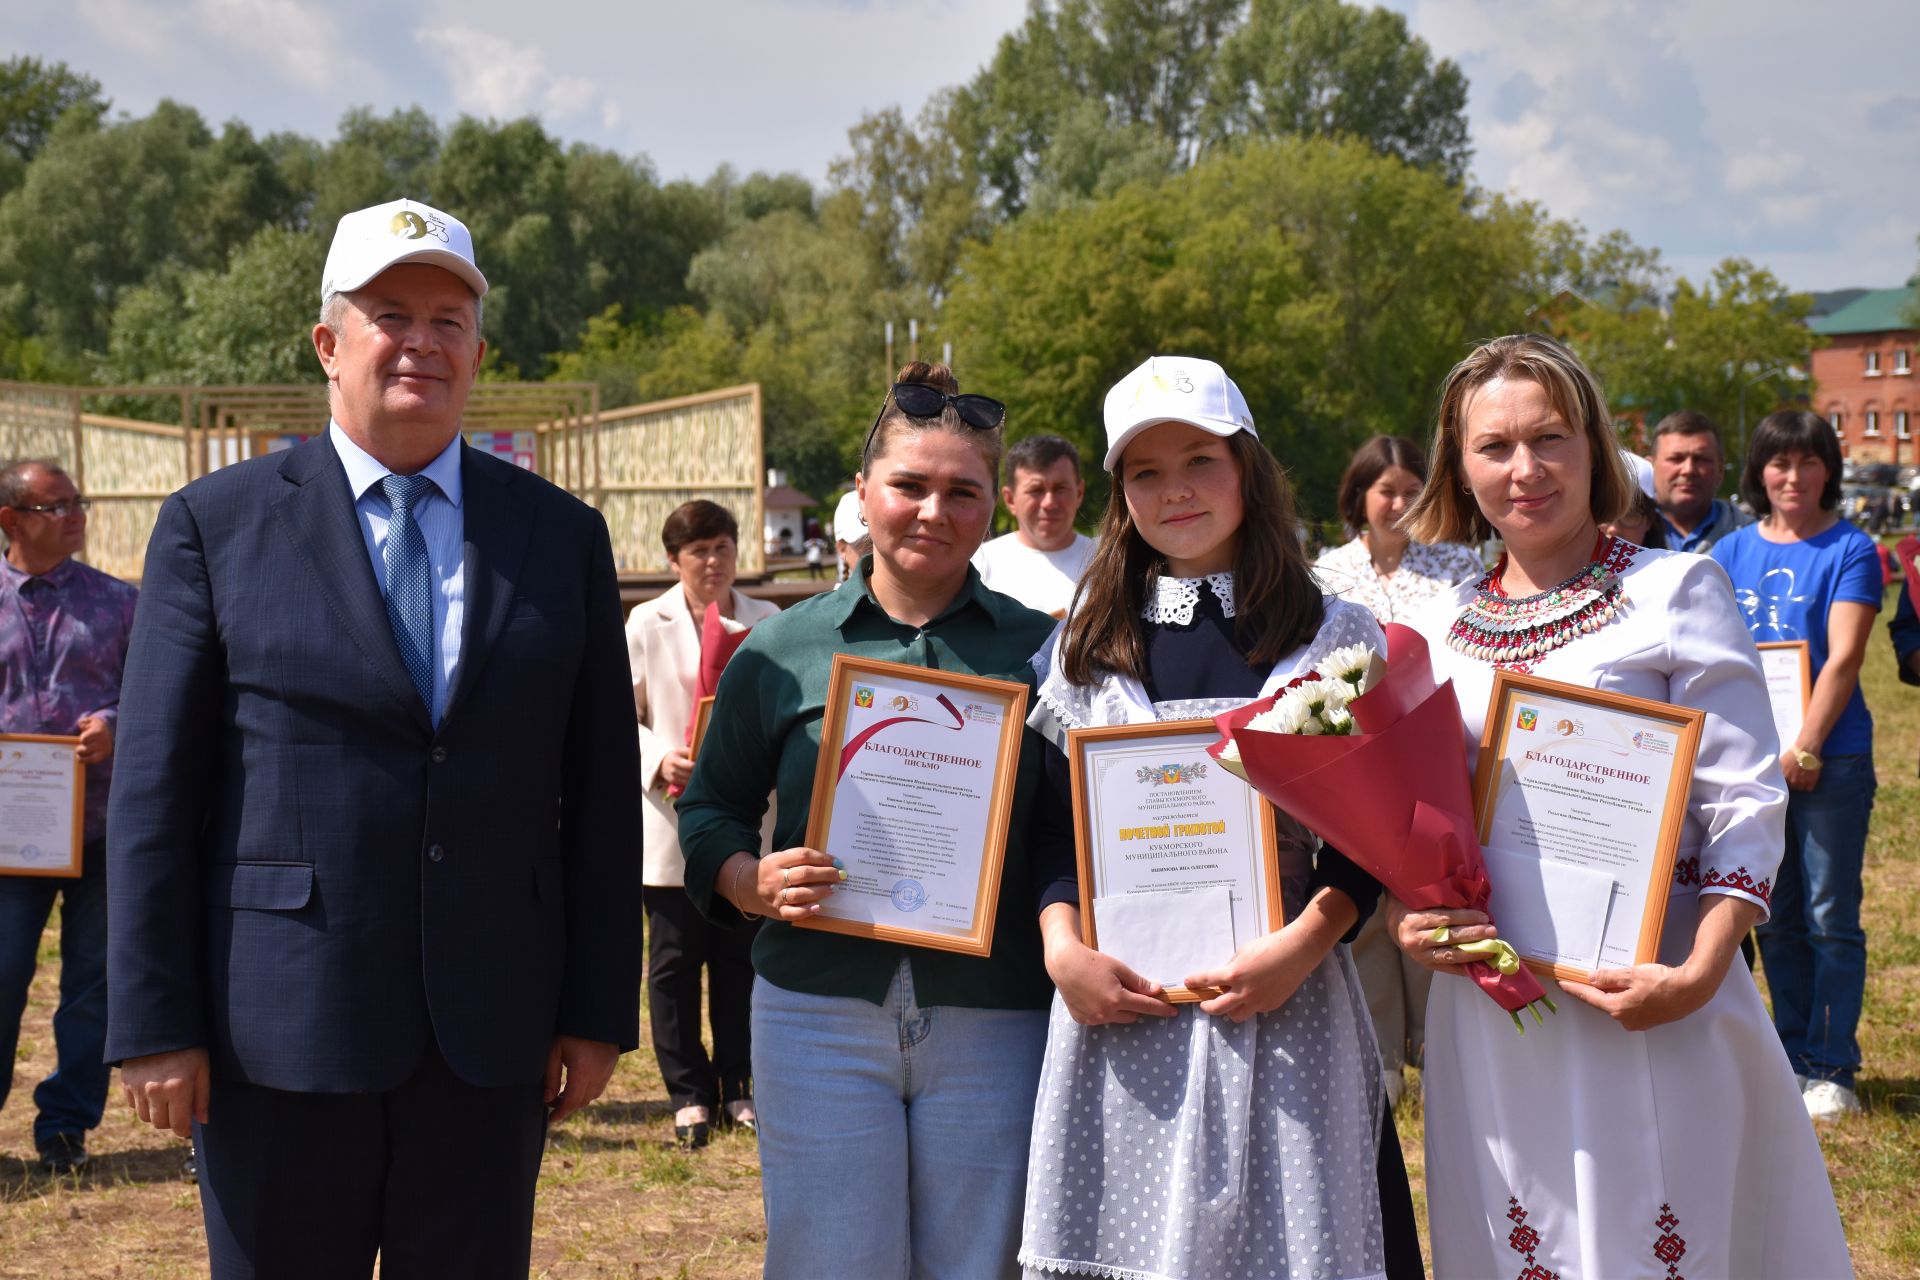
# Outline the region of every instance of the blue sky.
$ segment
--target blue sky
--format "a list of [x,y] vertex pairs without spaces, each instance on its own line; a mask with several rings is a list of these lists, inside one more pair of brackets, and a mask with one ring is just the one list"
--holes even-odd
[[[932,90],[967,79],[1025,12],[1025,0],[700,0],[609,3],[604,0],[412,0],[8,0],[0,52],[63,60],[100,78],[118,109],[141,115],[166,95],[194,105],[215,122],[238,116],[255,128],[330,137],[343,109],[368,103],[382,110],[418,103],[437,117],[540,115],[557,135],[648,156],[663,177],[704,177],[723,160],[740,169],[792,169],[821,180],[862,112],[898,105],[914,113]],[[1753,258],[1799,289],[1897,285],[1920,262],[1920,80],[1912,54],[1920,43],[1913,0],[1862,0],[1821,14],[1803,0],[1393,0],[1420,36],[1468,72],[1476,181],[1532,199],[1597,231],[1620,226],[1695,279],[1728,254]]]

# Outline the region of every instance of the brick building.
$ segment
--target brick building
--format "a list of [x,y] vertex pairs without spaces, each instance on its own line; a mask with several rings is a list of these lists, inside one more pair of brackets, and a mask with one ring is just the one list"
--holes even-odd
[[1920,303],[1920,276],[1903,287],[1869,291],[1834,312],[1809,320],[1809,329],[1826,337],[1830,344],[1812,353],[1810,371],[1816,390],[1812,408],[1831,422],[1840,438],[1843,454],[1853,462],[1881,462],[1904,466],[1920,465],[1920,340],[1920,325],[1913,316]]

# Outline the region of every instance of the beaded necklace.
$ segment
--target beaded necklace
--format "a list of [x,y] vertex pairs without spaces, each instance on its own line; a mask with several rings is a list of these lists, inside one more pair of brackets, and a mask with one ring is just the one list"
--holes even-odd
[[1617,616],[1625,600],[1617,574],[1633,560],[1634,544],[1601,534],[1589,563],[1563,582],[1546,591],[1518,599],[1507,597],[1502,584],[1507,561],[1506,554],[1477,586],[1475,595],[1455,620],[1447,636],[1447,646],[1470,657],[1501,667],[1525,671],[1543,656],[1603,626]]

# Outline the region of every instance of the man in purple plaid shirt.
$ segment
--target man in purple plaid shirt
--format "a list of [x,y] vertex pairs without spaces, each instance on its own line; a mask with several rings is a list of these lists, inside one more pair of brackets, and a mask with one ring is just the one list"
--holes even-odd
[[101,1121],[111,1074],[105,1063],[107,911],[104,872],[104,832],[120,686],[137,594],[134,587],[73,559],[85,546],[87,504],[58,463],[26,459],[0,468],[0,527],[8,542],[0,570],[0,732],[79,736],[78,758],[86,765],[83,875],[76,879],[0,875],[0,1106],[9,1092],[20,1021],[36,966],[38,943],[57,896],[62,898],[60,999],[53,1021],[57,1067],[36,1089],[35,1143],[44,1169],[67,1173],[85,1161],[85,1133]]

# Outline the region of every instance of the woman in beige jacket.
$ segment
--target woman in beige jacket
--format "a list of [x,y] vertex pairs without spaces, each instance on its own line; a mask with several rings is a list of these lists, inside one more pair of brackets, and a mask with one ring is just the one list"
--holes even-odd
[[[723,617],[745,627],[777,612],[777,606],[733,590],[739,529],[733,516],[715,503],[697,499],[674,510],[662,527],[663,544],[679,583],[632,611],[626,624],[641,753],[644,833],[644,897],[648,936],[647,982],[652,1043],[675,1114],[675,1135],[684,1146],[702,1146],[723,1103],[727,1119],[747,1127],[753,1126],[749,1026],[752,929],[713,927],[691,904],[683,888],[684,864],[669,788],[682,789],[693,772],[687,732],[695,707],[704,613],[717,600]],[[713,1051],[710,1058],[701,1040],[700,1011],[703,968],[706,972]]]

